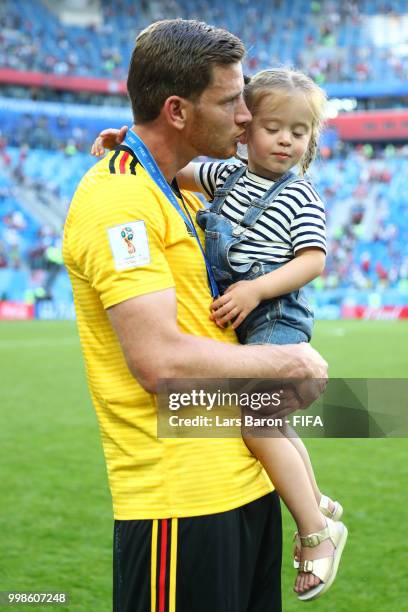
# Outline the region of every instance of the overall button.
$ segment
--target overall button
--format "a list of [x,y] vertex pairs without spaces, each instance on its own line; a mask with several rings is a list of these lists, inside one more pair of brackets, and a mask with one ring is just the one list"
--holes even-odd
[[258,264],[254,264],[251,270],[251,272],[258,273],[260,270],[260,265]]
[[245,231],[245,227],[241,226],[242,225],[237,225],[232,231],[232,235],[235,236],[239,236]]

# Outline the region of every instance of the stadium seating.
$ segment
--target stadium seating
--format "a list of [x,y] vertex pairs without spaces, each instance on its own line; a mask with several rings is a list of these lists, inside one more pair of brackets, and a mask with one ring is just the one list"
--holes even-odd
[[353,81],[404,82],[408,73],[408,61],[404,47],[407,22],[405,0],[368,0],[344,2],[340,0],[294,0],[290,2],[263,0],[239,0],[240,10],[236,10],[236,0],[225,0],[221,3],[210,0],[198,4],[187,0],[160,0],[136,3],[132,0],[123,0],[113,4],[105,0],[100,2],[101,24],[86,28],[62,26],[57,16],[40,1],[6,0],[0,4],[0,23],[2,38],[0,65],[14,69],[123,79],[126,75],[128,60],[136,34],[153,20],[175,17],[198,18],[229,29],[239,35],[248,45],[247,67],[250,73],[277,63],[291,63],[307,71],[320,83],[349,82]]
[[[329,250],[326,269],[323,277],[314,283],[315,293],[320,294],[319,299],[328,299],[327,289],[341,291],[349,287],[363,294],[366,290],[405,289],[408,283],[408,257],[405,246],[408,242],[408,194],[405,187],[408,170],[408,157],[406,149],[395,150],[392,157],[384,159],[385,151],[377,158],[367,158],[363,148],[359,147],[349,153],[345,159],[331,159],[314,163],[311,172],[311,177],[327,206]],[[0,239],[5,245],[7,263],[5,269],[16,267],[22,272],[12,281],[9,272],[4,272],[0,284],[0,293],[23,297],[23,270],[33,270],[33,251],[44,245],[49,246],[58,242],[59,236],[47,231],[12,197],[13,185],[0,170]],[[12,167],[18,164],[25,177],[42,185],[42,189],[52,189],[53,193],[64,202],[61,211],[67,206],[82,175],[96,161],[90,155],[78,152],[69,156],[63,151],[27,150],[22,164],[19,148],[7,147],[7,153]],[[67,284],[62,275],[52,290],[67,296]],[[10,216],[17,214],[19,221],[16,227],[10,221]]]
[[[277,63],[290,63],[302,68],[323,86],[353,83],[367,90],[377,82],[405,85],[408,75],[408,57],[403,43],[408,21],[406,0],[347,0],[292,0],[239,0],[239,11],[236,0],[207,0],[199,4],[184,0],[99,2],[100,24],[85,28],[63,25],[45,1],[3,0],[0,4],[0,67],[57,74],[123,79],[126,75],[128,60],[136,34],[153,20],[173,17],[196,18],[228,28],[245,40],[248,50],[245,69],[250,73]],[[9,98],[5,87],[0,101],[0,297],[13,301],[26,301],[47,296],[48,289],[58,303],[66,304],[72,301],[68,278],[62,268],[55,276],[54,260],[48,258],[47,249],[60,250],[62,222],[74,190],[82,175],[95,161],[87,152],[94,137],[104,127],[131,124],[131,115],[125,99],[116,100],[120,107],[86,104],[78,104],[74,92],[69,93],[75,103],[62,103],[63,96],[44,89],[38,101],[29,100],[29,90],[17,93],[24,99]],[[379,146],[375,152],[370,146],[343,147],[333,132],[328,132],[323,141],[324,159],[311,168],[311,177],[327,206],[329,248],[325,274],[313,283],[313,301],[329,317],[339,313],[338,305],[346,302],[372,306],[372,301],[395,305],[408,303],[408,196],[405,185],[408,174],[408,147]],[[33,191],[34,197],[57,203],[55,210],[58,222],[50,225],[49,217],[31,207],[21,190],[25,186]]]

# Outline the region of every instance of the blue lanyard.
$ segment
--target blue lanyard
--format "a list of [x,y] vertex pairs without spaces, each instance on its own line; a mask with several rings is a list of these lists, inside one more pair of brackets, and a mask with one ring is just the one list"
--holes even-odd
[[219,296],[219,292],[215,278],[202,246],[195,227],[188,210],[184,211],[181,207],[175,195],[147,147],[137,134],[129,129],[123,144],[132,150],[140,162],[151,178],[161,190],[183,219],[187,227],[196,239],[199,246],[205,262],[212,296],[214,298]]

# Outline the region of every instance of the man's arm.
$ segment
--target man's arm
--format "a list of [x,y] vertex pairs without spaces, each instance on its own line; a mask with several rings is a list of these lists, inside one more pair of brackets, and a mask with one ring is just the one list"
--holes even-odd
[[158,379],[163,378],[291,378],[300,379],[309,378],[324,379],[327,375],[327,364],[316,351],[306,344],[276,346],[272,345],[250,346],[229,344],[206,338],[185,334],[178,329],[176,318],[176,297],[174,289],[167,289],[127,300],[108,309],[108,315],[122,347],[129,369],[147,392],[155,393]]

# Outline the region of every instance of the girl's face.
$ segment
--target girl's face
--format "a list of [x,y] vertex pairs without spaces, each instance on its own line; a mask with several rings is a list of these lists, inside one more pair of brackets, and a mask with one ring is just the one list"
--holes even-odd
[[312,131],[313,115],[302,93],[292,93],[282,92],[264,95],[253,114],[253,119],[246,131],[246,140],[248,148],[248,166],[251,171],[272,180],[276,180],[298,163],[305,153],[308,147]]

